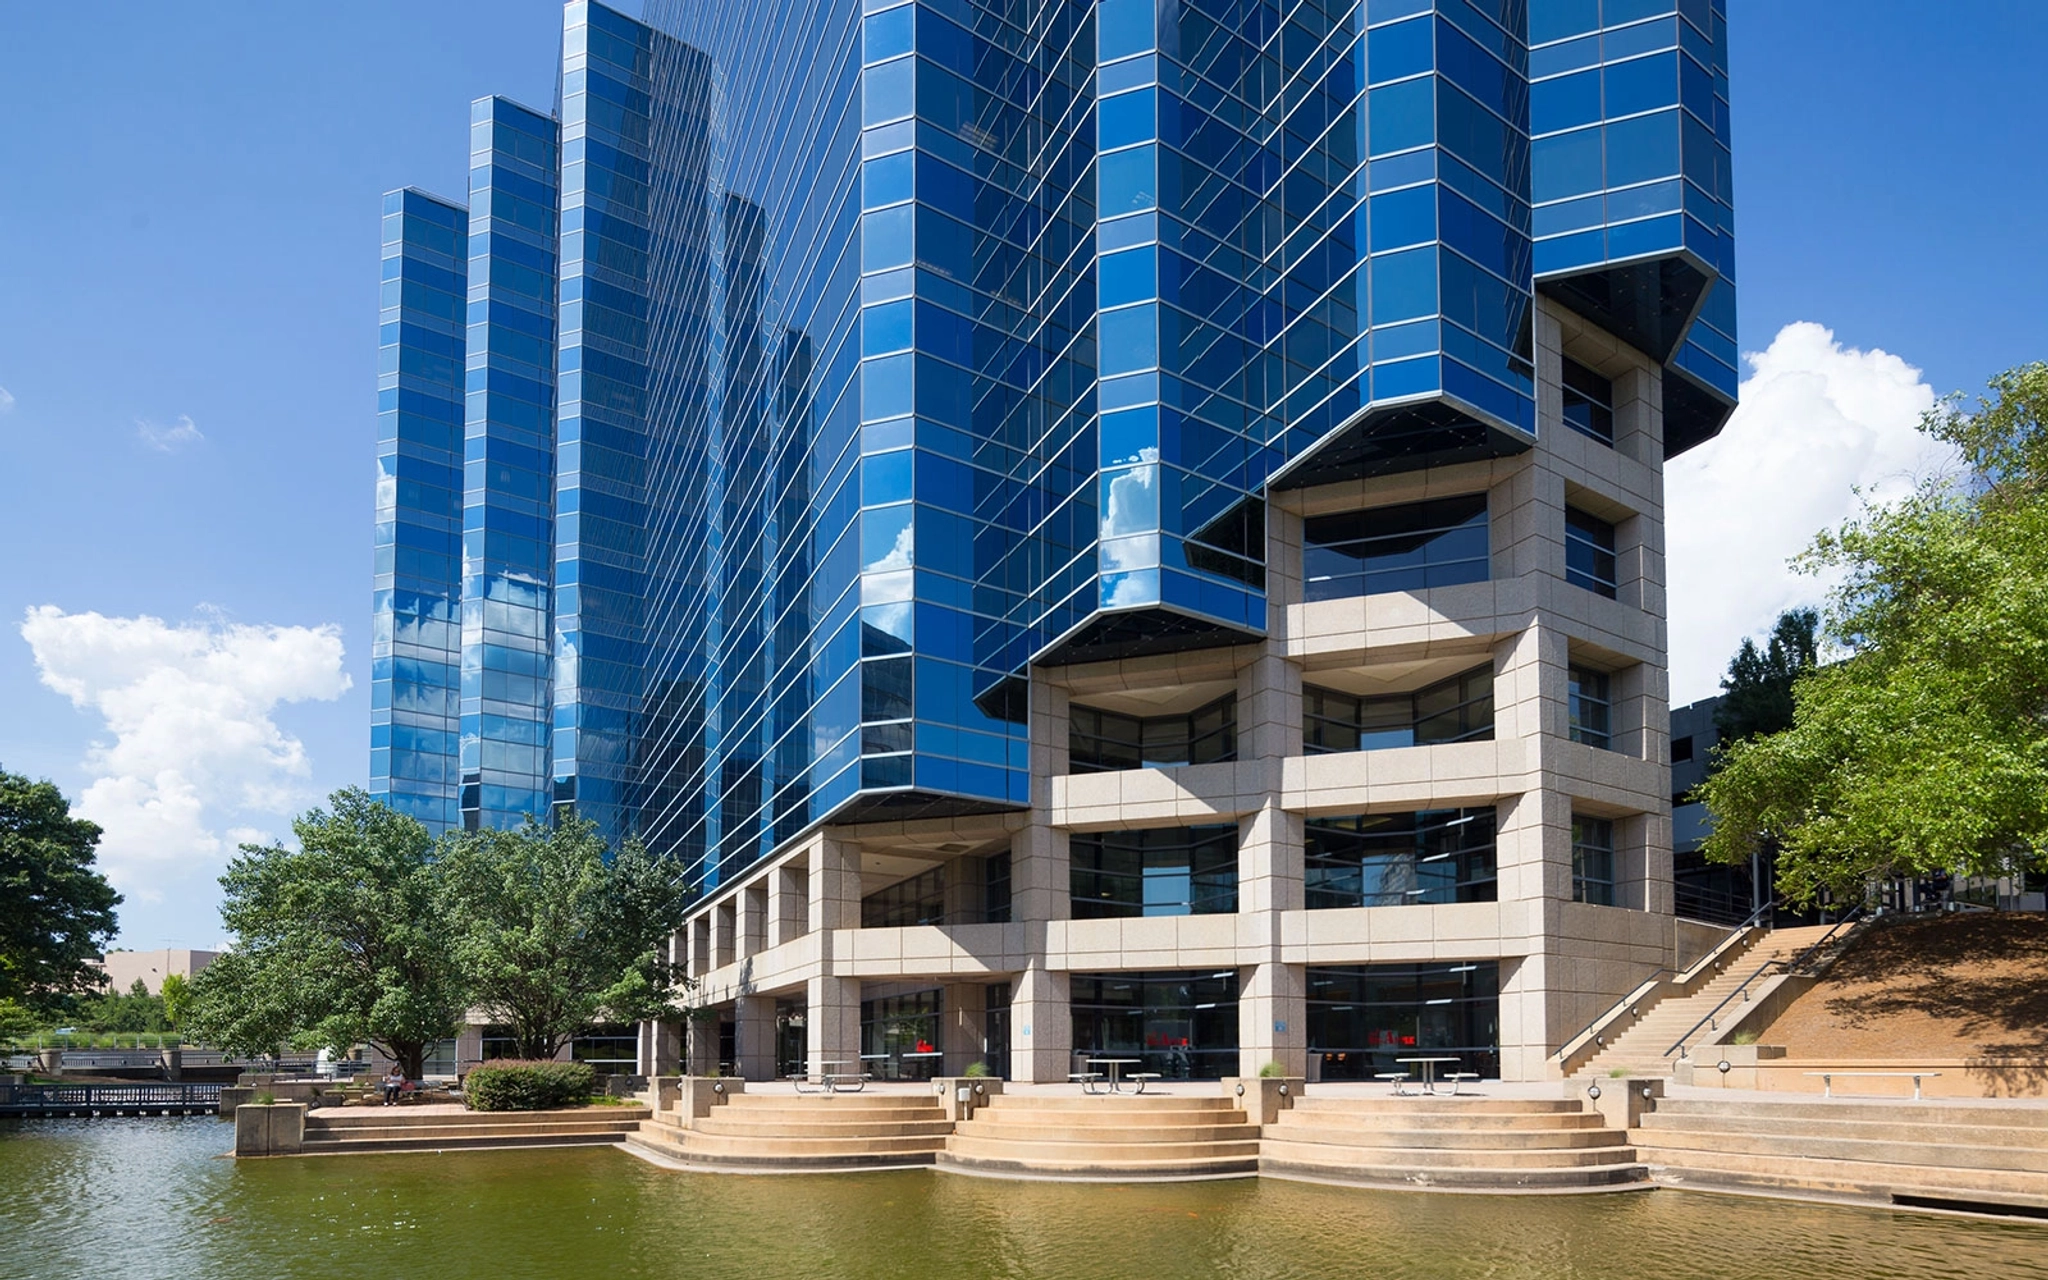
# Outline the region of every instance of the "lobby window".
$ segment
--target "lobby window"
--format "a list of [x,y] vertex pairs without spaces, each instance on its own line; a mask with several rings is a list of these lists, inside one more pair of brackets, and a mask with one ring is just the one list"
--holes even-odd
[[1070,712],[1070,773],[1081,773],[1234,761],[1236,757],[1234,692],[1191,712],[1142,718],[1074,704]]
[[1614,525],[1569,506],[1566,510],[1566,579],[1571,583],[1612,599],[1618,598],[1616,531]]
[[1694,756],[1694,740],[1692,736],[1688,735],[1672,740],[1670,748],[1672,763],[1683,763],[1692,761]]
[[1075,973],[1070,979],[1071,1045],[1076,1056],[1109,1056],[1140,1059],[1141,1066],[1125,1068],[1126,1073],[1156,1072],[1168,1079],[1217,1079],[1238,1073],[1239,987],[1235,970],[1204,973],[1155,972]]
[[1491,807],[1312,818],[1305,823],[1305,899],[1308,909],[1326,909],[1496,901],[1496,813]]
[[1495,961],[1331,967],[1311,966],[1307,969],[1306,1030],[1310,1055],[1318,1055],[1324,1080],[1367,1080],[1379,1073],[1409,1070],[1396,1059],[1423,1056],[1456,1056],[1460,1065],[1440,1064],[1439,1076],[1457,1069],[1496,1079],[1499,1075],[1499,966]]
[[1011,851],[1006,849],[983,858],[983,921],[989,923],[1008,923],[1011,919]]
[[1070,841],[1070,884],[1072,915],[1077,919],[1229,913],[1237,911],[1238,829],[1234,823],[1076,834]]
[[862,1057],[870,1059],[860,1065],[879,1079],[924,1080],[934,1077],[943,1061],[939,1044],[943,993],[936,989],[862,1001],[860,1027]]
[[1487,496],[1479,495],[1311,518],[1304,522],[1305,599],[1311,602],[1387,592],[1410,591],[1484,581],[1491,575]]
[[1562,383],[1563,420],[1568,427],[1610,446],[1614,443],[1613,408],[1613,386],[1612,381],[1566,356],[1563,360]]
[[1611,677],[1607,673],[1573,666],[1569,671],[1569,728],[1572,741],[1603,749],[1612,749],[1612,726]]
[[1573,820],[1573,896],[1575,901],[1608,906],[1615,906],[1614,842],[1612,821],[1574,814]]
[[1407,694],[1359,697],[1310,685],[1304,685],[1304,750],[1308,755],[1492,739],[1494,727],[1493,670],[1490,663]]
[[862,897],[862,928],[878,928],[944,924],[945,915],[945,888],[943,867],[933,869]]

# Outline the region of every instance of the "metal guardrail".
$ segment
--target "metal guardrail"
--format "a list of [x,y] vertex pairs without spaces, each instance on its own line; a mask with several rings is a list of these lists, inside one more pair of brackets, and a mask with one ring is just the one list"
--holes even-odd
[[1702,1027],[1718,1030],[1718,1015],[1740,995],[1744,1003],[1748,1003],[1750,986],[1770,969],[1777,966],[1782,972],[1790,973],[1804,967],[1810,958],[1831,942],[1840,931],[1864,910],[1860,905],[1847,912],[1817,941],[1789,960],[1768,959],[1746,978],[1704,1017],[1680,1037],[1662,1056],[1668,1058],[1675,1052],[1682,1058],[1689,1056],[1689,1042]]
[[16,1117],[111,1114],[117,1115],[218,1113],[223,1085],[215,1084],[69,1084],[65,1085],[0,1085],[0,1115]]
[[1710,965],[1726,950],[1755,927],[1764,916],[1775,909],[1777,904],[1774,900],[1755,909],[1747,919],[1732,928],[1728,936],[1705,955],[1682,971],[1666,965],[1653,970],[1616,1003],[1609,1006],[1577,1033],[1567,1039],[1554,1056],[1560,1063],[1566,1060],[1609,1022],[1618,1017],[1624,1009],[1630,1009],[1647,996],[1670,975],[1681,979]]

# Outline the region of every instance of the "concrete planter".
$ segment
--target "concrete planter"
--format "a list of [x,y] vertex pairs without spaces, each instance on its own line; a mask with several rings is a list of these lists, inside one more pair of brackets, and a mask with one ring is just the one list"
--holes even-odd
[[1601,1116],[1604,1128],[1624,1131],[1639,1126],[1642,1114],[1655,1109],[1656,1102],[1664,1096],[1668,1081],[1662,1077],[1626,1077],[1602,1077],[1583,1082],[1575,1080],[1567,1083],[1564,1092],[1566,1097],[1580,1099]]
[[306,1105],[297,1103],[256,1104],[244,1103],[233,1113],[236,1131],[234,1155],[244,1157],[299,1154],[303,1148]]
[[740,1077],[722,1077],[683,1076],[657,1078],[656,1085],[660,1105],[672,1107],[676,1124],[686,1128],[692,1127],[696,1121],[707,1117],[715,1107],[723,1106],[729,1097],[745,1092],[746,1080]]
[[947,1118],[957,1123],[971,1118],[976,1107],[986,1105],[989,1100],[1003,1093],[1004,1082],[1000,1077],[980,1076],[939,1076],[931,1081],[935,1095],[946,1111]]
[[40,1049],[34,1054],[38,1072],[46,1076],[56,1076],[62,1073],[63,1053],[62,1049]]
[[1302,1095],[1308,1080],[1304,1077],[1226,1077],[1222,1082],[1226,1095],[1234,1098],[1251,1123],[1263,1126],[1273,1123],[1281,1111],[1291,1109],[1297,1099]]

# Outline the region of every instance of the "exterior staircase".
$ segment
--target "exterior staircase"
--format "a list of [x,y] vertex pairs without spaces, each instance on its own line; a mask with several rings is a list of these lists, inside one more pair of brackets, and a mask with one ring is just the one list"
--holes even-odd
[[1304,1097],[1266,1128],[1259,1171],[1265,1175],[1419,1189],[1507,1190],[1512,1189],[1569,1190],[1622,1189],[1645,1184],[1648,1174],[1623,1132],[1602,1127],[1602,1118],[1574,1099],[1509,1099],[1430,1097],[1344,1098]]
[[[1768,960],[1789,961],[1827,935],[1830,925],[1775,930],[1763,934],[1744,951],[1726,960],[1719,972],[1687,996],[1668,996],[1653,1004],[1574,1073],[1575,1078],[1607,1076],[1620,1069],[1637,1076],[1670,1076],[1679,1055],[1664,1056],[1674,1043],[1731,995]],[[1737,1010],[1734,1005],[1726,1012],[1731,1015]]]
[[1252,1176],[1259,1170],[1260,1132],[1231,1097],[1186,1095],[1079,1095],[1005,1094],[994,1097],[959,1124],[935,1162],[940,1170],[997,1176],[1085,1181],[1125,1181],[1209,1179]]
[[685,1128],[671,1111],[658,1113],[642,1123],[628,1141],[629,1148],[662,1161],[693,1167],[738,1172],[828,1172],[929,1166],[954,1126],[940,1103],[930,1096],[905,1094],[838,1094],[808,1095],[740,1093]]
[[405,1108],[323,1108],[307,1113],[301,1154],[345,1154],[606,1145],[624,1142],[651,1113],[640,1105],[537,1112],[471,1112],[441,1115],[414,1113]]
[[1942,1102],[1812,1100],[1777,1102],[1750,1097],[1738,1100],[1661,1099],[1630,1133],[1639,1153],[1659,1182],[1680,1185],[1759,1190],[1866,1201],[2048,1217],[2048,1108]]

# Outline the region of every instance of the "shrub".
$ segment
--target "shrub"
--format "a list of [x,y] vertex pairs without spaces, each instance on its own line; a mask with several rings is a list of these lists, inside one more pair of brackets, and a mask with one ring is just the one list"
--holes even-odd
[[1754,1045],[1760,1040],[1760,1032],[1753,1030],[1740,1030],[1733,1035],[1732,1043],[1739,1046]]
[[594,1069],[585,1063],[514,1059],[486,1061],[468,1073],[462,1085],[467,1108],[478,1111],[533,1111],[587,1103],[595,1081]]
[[992,1076],[992,1071],[986,1062],[978,1060],[965,1067],[964,1075],[973,1078],[982,1078]]
[[1276,1061],[1269,1061],[1260,1068],[1259,1076],[1263,1078],[1276,1078],[1286,1076],[1284,1065]]

